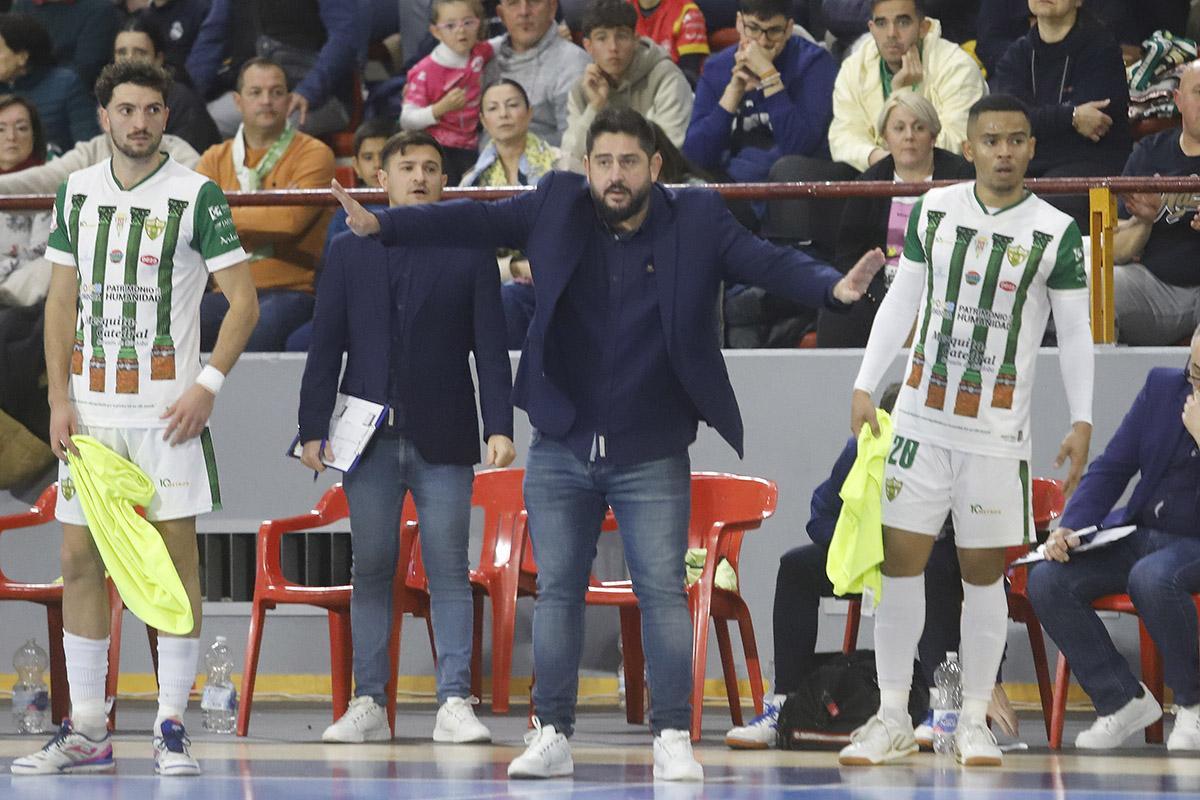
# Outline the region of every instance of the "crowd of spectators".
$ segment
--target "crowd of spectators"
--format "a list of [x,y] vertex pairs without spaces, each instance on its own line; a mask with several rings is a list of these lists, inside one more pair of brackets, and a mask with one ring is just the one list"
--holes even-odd
[[[99,128],[91,86],[99,69],[111,60],[143,59],[167,66],[174,74],[165,149],[229,190],[325,187],[340,157],[363,187],[377,187],[377,156],[388,136],[401,130],[426,130],[446,149],[449,182],[469,186],[533,185],[551,169],[581,169],[585,131],[604,107],[634,108],[658,126],[677,175],[705,181],[892,180],[969,179],[973,168],[960,156],[968,107],[989,90],[1015,94],[1030,107],[1038,146],[1031,176],[1192,175],[1200,155],[1192,72],[1174,62],[1157,88],[1183,115],[1143,140],[1130,117],[1132,68],[1144,55],[1142,43],[1182,41],[1189,31],[1190,0],[1147,0],[1136,7],[1120,0],[67,0],[0,0],[0,103],[0,132],[13,114],[38,135],[32,150],[17,162],[9,135],[0,144],[0,193],[52,192],[68,172],[107,158],[110,144]],[[1194,198],[1141,195],[1123,200],[1118,237],[1117,321],[1119,338],[1131,344],[1173,344],[1200,320],[1200,276],[1192,277]],[[305,349],[314,295],[327,246],[345,222],[321,207],[243,208],[235,208],[234,221],[251,254],[263,312],[249,350]],[[737,219],[763,236],[844,265],[877,245],[893,254],[913,197],[730,202]],[[794,346],[799,336],[814,330],[818,346],[861,346],[888,281],[883,276],[849,316],[798,317],[796,308],[743,286],[725,287],[726,346]],[[532,310],[532,276],[520,252],[498,252],[510,348],[520,349]],[[0,269],[0,304],[15,304],[4,285],[24,273],[43,236],[38,225],[10,225],[31,241],[12,244]],[[205,300],[205,344],[210,346],[225,306],[216,290]],[[1060,195],[1050,199],[1086,226],[1087,197]]]

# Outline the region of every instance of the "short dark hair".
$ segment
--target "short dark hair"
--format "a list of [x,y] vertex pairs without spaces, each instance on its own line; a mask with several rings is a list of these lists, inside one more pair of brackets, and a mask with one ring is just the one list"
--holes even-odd
[[509,86],[515,89],[525,104],[526,108],[531,107],[531,103],[527,92],[523,86],[517,81],[511,78],[506,77],[502,77],[486,86],[480,96],[481,103],[484,96],[493,88],[500,86]]
[[47,145],[44,130],[36,106],[26,98],[18,95],[6,94],[8,95],[0,95],[0,112],[5,110],[15,105],[19,105],[25,108],[30,119],[33,137],[32,156],[40,161],[44,161],[47,153]]
[[782,16],[788,19],[792,19],[792,0],[738,0],[738,11],[744,15],[752,16],[762,20],[768,20],[777,16]]
[[243,63],[239,70],[237,75],[235,89],[240,94],[244,84],[244,75],[251,68],[257,67],[266,68],[273,68],[279,70],[284,76],[286,84],[288,80],[286,71],[280,63],[268,57],[260,56],[256,56]]
[[31,68],[38,68],[52,66],[56,63],[53,40],[45,26],[33,15],[22,13],[0,14],[0,37],[14,54],[23,52],[27,54],[27,65]]
[[1000,112],[1007,112],[1020,113],[1030,122],[1030,116],[1028,108],[1023,101],[1012,95],[1000,93],[1001,94],[987,94],[973,104],[969,110],[967,123],[968,131],[972,129],[980,116],[985,113]]
[[409,147],[426,146],[433,148],[438,154],[444,172],[445,153],[441,144],[431,135],[425,131],[403,131],[390,137],[385,144],[380,155],[380,168],[386,170],[389,160],[398,153],[404,155]]
[[636,137],[640,147],[648,157],[652,157],[658,150],[657,139],[653,128],[643,115],[630,108],[616,108],[609,106],[600,112],[589,127],[586,139],[586,153],[590,156],[596,138],[603,134],[624,134]]
[[597,0],[586,9],[582,18],[581,27],[582,35],[586,38],[590,37],[593,30],[600,28],[627,28],[636,32],[637,22],[637,14],[632,5],[622,0]]
[[[925,5],[925,0],[908,0],[913,3],[914,9],[919,17],[923,17],[927,16]],[[871,13],[873,14],[879,5],[890,0],[871,0]]]
[[172,80],[169,73],[164,69],[150,62],[136,61],[125,61],[106,65],[101,71],[94,88],[95,94],[100,106],[107,107],[117,86],[128,83],[158,91],[165,102],[171,86]]
[[399,131],[399,126],[395,118],[388,116],[378,116],[364,122],[356,129],[353,140],[353,155],[357,157],[363,144],[367,139],[378,138],[389,139]]
[[[143,13],[140,12],[131,16],[122,23],[116,34],[131,32],[143,34],[147,36],[150,41],[156,56],[165,52],[166,44],[161,29],[157,26],[149,23]],[[115,36],[113,46],[115,50]]]

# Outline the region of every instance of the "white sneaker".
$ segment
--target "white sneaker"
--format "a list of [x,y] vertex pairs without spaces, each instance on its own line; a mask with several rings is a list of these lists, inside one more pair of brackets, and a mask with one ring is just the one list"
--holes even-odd
[[703,768],[694,757],[689,730],[665,729],[654,737],[653,748],[654,768],[653,773],[655,780],[672,781],[703,781]]
[[567,777],[573,775],[573,762],[567,738],[552,725],[542,726],[538,717],[533,718],[534,730],[525,735],[526,750],[510,763],[507,772],[509,778],[536,778]]
[[464,743],[491,742],[490,730],[476,718],[472,707],[480,701],[474,697],[449,697],[438,711],[432,738],[434,742],[447,743]]
[[163,721],[153,740],[153,750],[156,773],[163,776],[198,776],[201,772],[199,764],[189,751],[190,740],[187,736],[184,725],[178,720],[168,719]]
[[1167,742],[1168,751],[1191,751],[1200,750],[1200,706],[1183,707],[1176,706],[1175,722]]
[[110,734],[106,731],[102,739],[94,740],[74,730],[69,719],[64,719],[57,734],[39,751],[28,756],[17,758],[10,766],[12,773],[20,775],[74,773],[111,772],[114,766]]
[[914,730],[914,737],[919,747],[923,751],[933,751],[933,712],[931,708],[926,714],[922,721]]
[[328,743],[360,743],[368,741],[389,741],[392,737],[385,709],[367,695],[353,698],[344,714],[335,722],[325,729],[322,735],[322,741]]
[[1090,728],[1077,734],[1074,747],[1084,749],[1111,749],[1119,747],[1131,735],[1158,720],[1162,715],[1162,709],[1149,690],[1141,683],[1143,696],[1133,698],[1115,713],[1097,718]]
[[954,739],[954,752],[959,763],[965,766],[1000,766],[1002,762],[1002,753],[993,734],[986,724],[986,720],[966,721],[960,716]]
[[851,734],[851,743],[842,749],[839,754],[839,764],[846,766],[869,766],[882,764],[897,760],[917,752],[918,747],[910,721],[894,722],[876,714],[865,724]]
[[725,744],[732,749],[768,749],[777,746],[777,724],[780,711],[786,696],[781,694],[763,698],[763,712],[754,717],[748,724],[729,729],[725,737]]

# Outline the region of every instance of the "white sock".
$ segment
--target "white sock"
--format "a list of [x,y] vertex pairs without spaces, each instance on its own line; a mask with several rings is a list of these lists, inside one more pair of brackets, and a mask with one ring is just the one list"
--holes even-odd
[[876,612],[874,632],[877,671],[881,693],[880,715],[890,718],[908,720],[908,699],[913,670],[913,663],[918,642],[922,633],[925,619],[925,601],[924,574],[910,577],[882,577],[882,600]]
[[159,731],[162,721],[172,718],[181,720],[186,709],[190,691],[195,681],[199,651],[199,639],[164,636],[160,634],[158,641],[158,658],[159,706],[154,728],[155,734]]
[[986,709],[990,701],[1007,639],[1007,619],[1008,607],[1002,579],[998,579],[994,584],[979,586],[963,581],[963,599],[961,623],[961,645],[963,702],[962,719],[983,722],[986,718]]
[[108,666],[108,652],[110,639],[89,639],[63,631],[63,643],[72,709],[71,718],[74,729],[91,739],[101,739],[107,734],[107,721],[105,711],[105,694]]

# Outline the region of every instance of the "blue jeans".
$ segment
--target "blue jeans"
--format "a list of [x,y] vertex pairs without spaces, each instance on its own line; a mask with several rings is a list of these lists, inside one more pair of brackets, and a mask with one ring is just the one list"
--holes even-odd
[[469,582],[468,548],[473,474],[471,466],[426,463],[410,441],[378,432],[356,467],[343,478],[350,511],[353,556],[351,613],[355,696],[370,696],[382,706],[386,700],[385,687],[391,674],[388,645],[392,615],[392,583],[398,555],[400,513],[406,492],[412,493],[420,521],[421,554],[429,582],[432,621],[437,652],[437,692],[439,706],[450,697],[470,697],[470,665],[473,625],[472,591]]
[[692,624],[684,587],[690,500],[690,463],[687,453],[634,465],[616,466],[603,461],[582,462],[563,444],[535,434],[528,456],[524,492],[538,574],[533,626],[534,685],[532,698],[540,720],[569,736],[573,731],[578,690],[578,670],[584,631],[584,600],[605,510],[611,505],[620,528],[624,552],[642,617],[642,634],[651,700],[650,722],[655,735],[665,729],[688,730],[690,723]]
[[[283,352],[288,336],[304,323],[312,318],[315,300],[313,293],[293,290],[260,290],[258,294],[259,310],[259,319],[246,345],[246,352]],[[215,345],[220,327],[230,305],[224,293],[210,292],[204,295],[201,302],[201,351],[210,352]]]
[[1200,704],[1200,667],[1196,609],[1190,594],[1200,591],[1200,538],[1177,536],[1144,527],[1106,548],[1073,556],[1068,563],[1044,562],[1033,566],[1027,588],[1041,624],[1069,661],[1079,681],[1101,716],[1116,712],[1138,693],[1139,684],[1090,603],[1103,595],[1128,593],[1163,658],[1165,683],[1173,689],[1177,705]]

